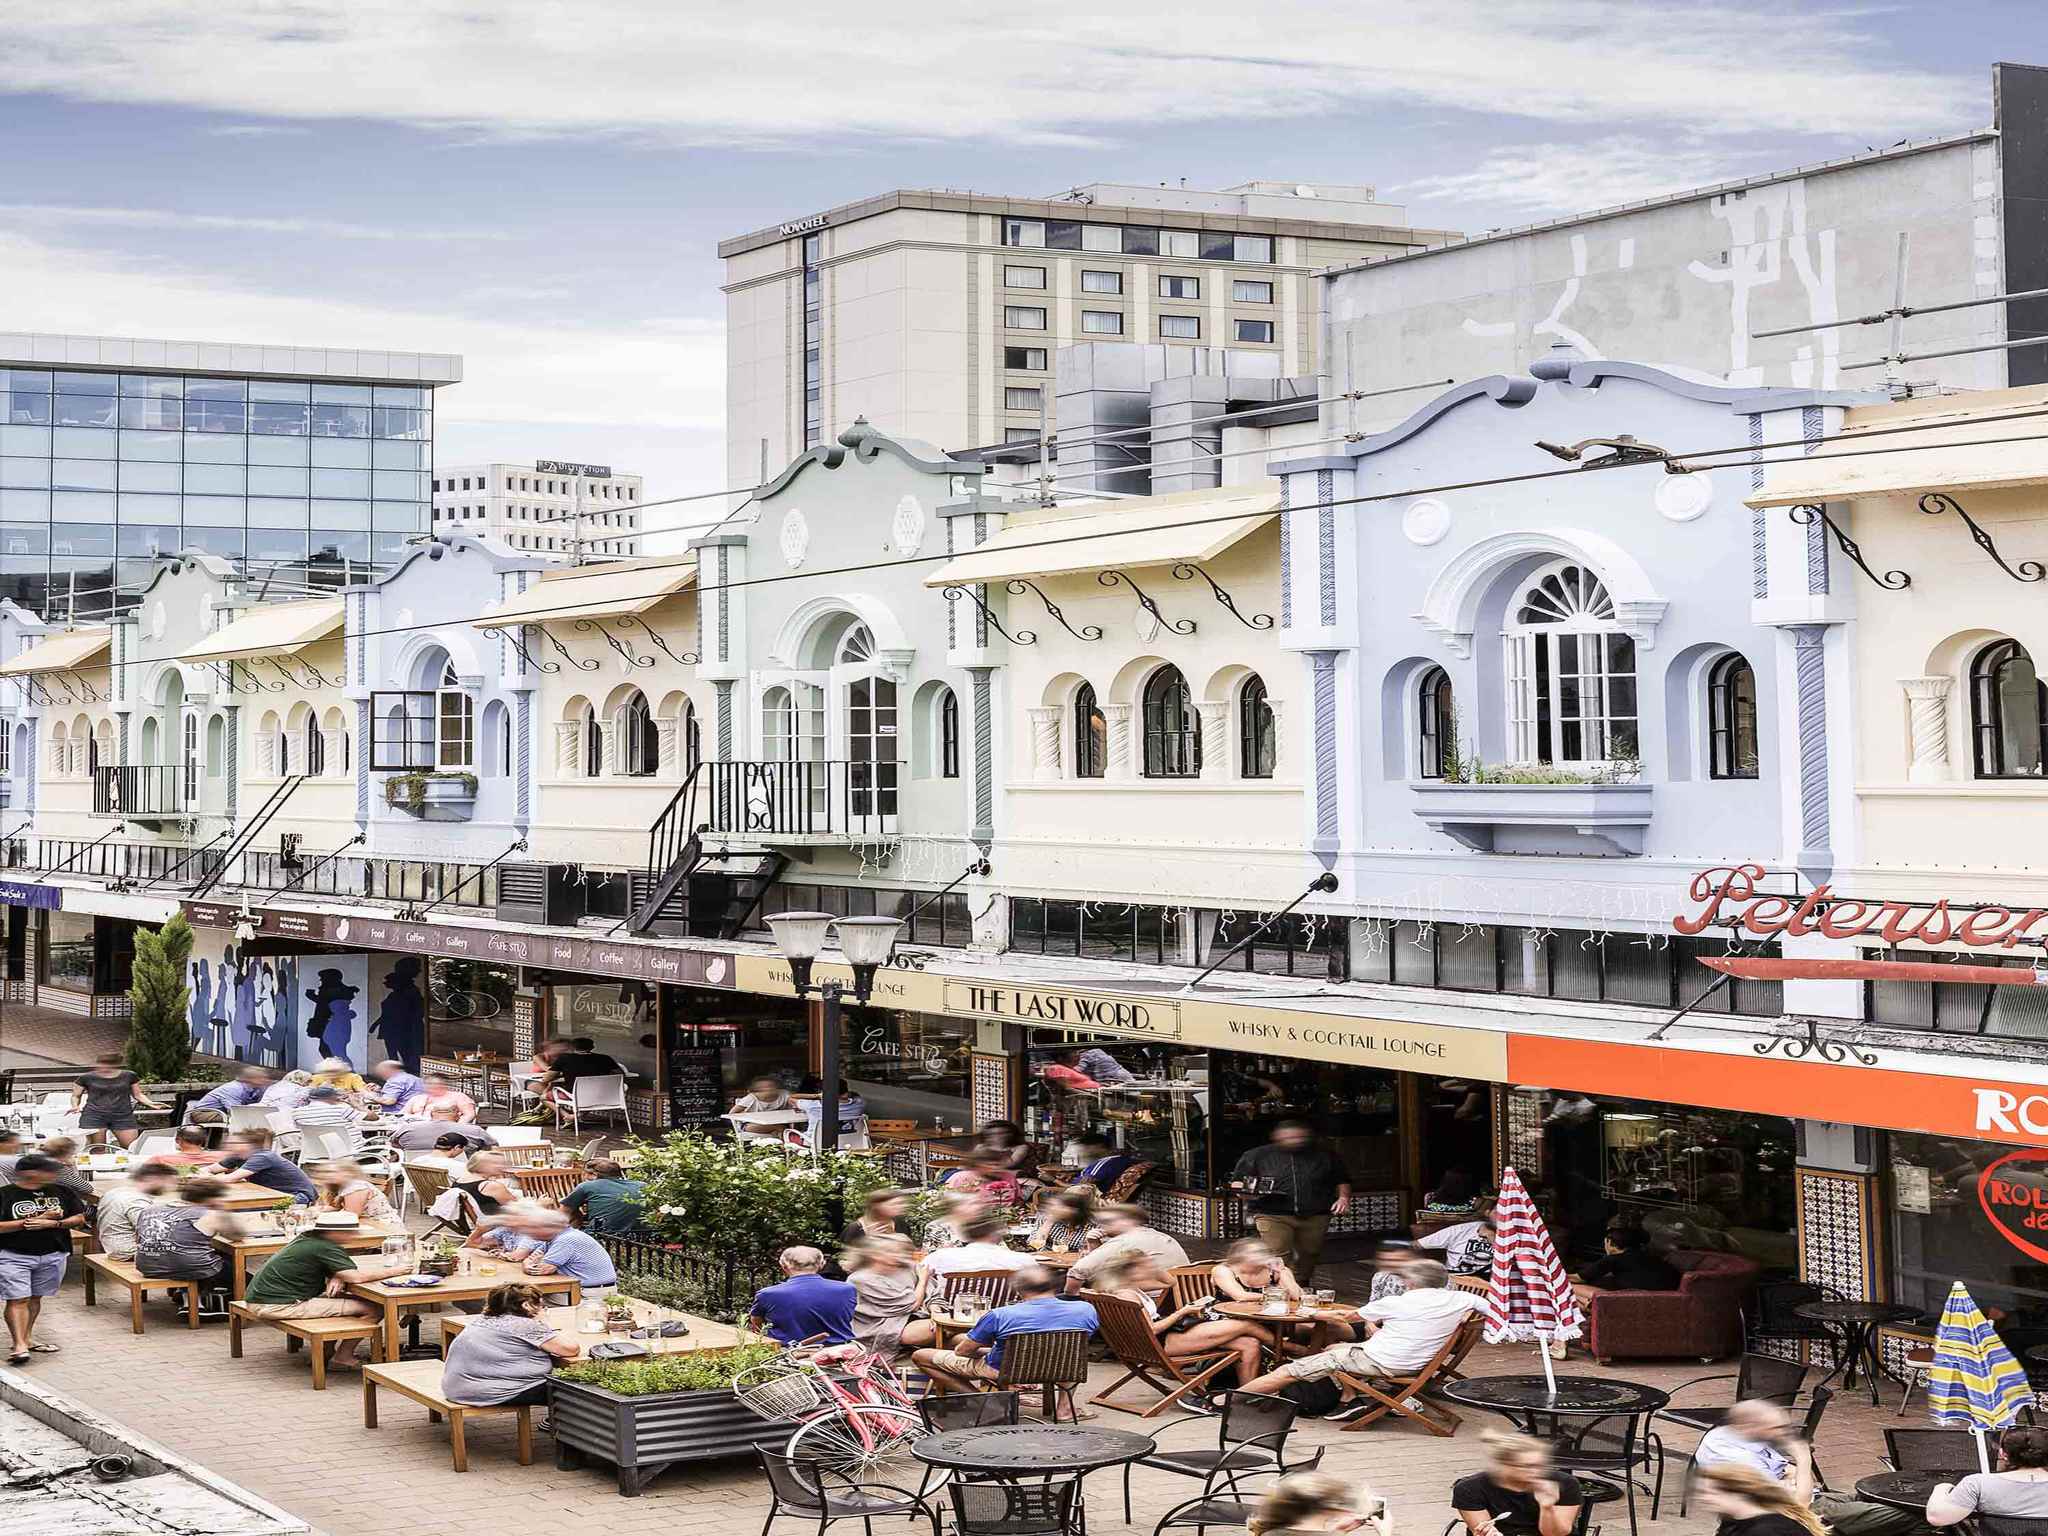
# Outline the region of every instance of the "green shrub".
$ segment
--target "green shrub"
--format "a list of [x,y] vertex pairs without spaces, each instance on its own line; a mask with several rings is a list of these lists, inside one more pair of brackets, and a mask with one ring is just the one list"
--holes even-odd
[[659,1241],[675,1244],[714,1263],[731,1262],[743,1270],[769,1270],[783,1248],[808,1244],[831,1252],[839,1246],[839,1226],[859,1212],[866,1195],[893,1182],[876,1158],[849,1153],[794,1155],[769,1146],[712,1140],[699,1134],[675,1133],[660,1143],[645,1144],[634,1172],[646,1185],[643,1203],[645,1222]]
[[740,1375],[765,1363],[780,1354],[780,1346],[765,1342],[749,1342],[728,1350],[651,1356],[637,1359],[582,1361],[559,1369],[558,1378],[591,1386],[622,1395],[635,1396],[672,1392],[729,1389]]
[[190,996],[186,969],[194,941],[193,931],[182,914],[176,914],[155,932],[141,927],[135,931],[131,987],[131,1022],[124,1063],[146,1082],[168,1082],[182,1080],[190,1068],[192,1052],[188,1011]]

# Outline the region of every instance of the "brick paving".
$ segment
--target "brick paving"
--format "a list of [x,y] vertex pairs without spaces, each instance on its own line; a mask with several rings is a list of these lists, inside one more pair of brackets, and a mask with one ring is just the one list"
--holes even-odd
[[[707,1536],[745,1536],[767,1513],[765,1486],[758,1472],[744,1461],[701,1464],[662,1475],[637,1499],[620,1499],[607,1468],[555,1469],[550,1438],[538,1437],[534,1466],[516,1465],[510,1419],[475,1420],[470,1427],[470,1472],[453,1474],[444,1426],[431,1426],[416,1406],[380,1395],[380,1429],[362,1428],[359,1377],[338,1373],[325,1393],[312,1392],[302,1356],[286,1354],[281,1335],[251,1329],[242,1362],[228,1359],[225,1325],[211,1322],[196,1333],[176,1324],[166,1303],[151,1301],[146,1335],[129,1334],[124,1297],[85,1310],[75,1267],[73,1279],[46,1309],[43,1335],[64,1347],[60,1354],[38,1356],[25,1371],[253,1490],[335,1536],[385,1536],[400,1518],[409,1536],[456,1536],[486,1522],[498,1532],[558,1536],[631,1536],[644,1530]],[[1304,1442],[1330,1446],[1325,1468],[1368,1483],[1390,1501],[1400,1531],[1433,1536],[1450,1517],[1445,1497],[1452,1480],[1479,1465],[1478,1434],[1493,1417],[1470,1412],[1452,1440],[1388,1421],[1352,1434],[1312,1421],[1299,1431]],[[1882,1411],[1838,1397],[1819,1436],[1821,1463],[1841,1488],[1879,1466],[1882,1428],[1895,1423],[1896,1388]],[[1164,1508],[1196,1491],[1193,1481],[1142,1469],[1135,1478],[1134,1523],[1125,1525],[1113,1474],[1091,1479],[1090,1527],[1101,1536],[1149,1531]],[[1666,1386],[1719,1367],[1688,1361],[1630,1363],[1610,1373]],[[1674,1498],[1653,1529],[1675,1536],[1705,1536],[1712,1522],[1675,1515],[1675,1488],[1688,1435],[1680,1434],[1666,1483]],[[1481,1346],[1467,1365],[1471,1374],[1535,1369],[1530,1348]],[[1168,1430],[1173,1446],[1212,1442],[1213,1420]],[[1101,1423],[1156,1433],[1158,1422],[1102,1410]],[[1626,1531],[1626,1515],[1617,1503],[1598,1512],[1609,1536]],[[1686,1398],[1711,1401],[1729,1385],[1717,1382]],[[1566,1369],[1600,1372],[1602,1368],[1575,1356]],[[1093,1386],[1107,1385],[1109,1366],[1097,1366]]]
[[0,1065],[88,1065],[99,1052],[121,1049],[126,1043],[130,1027],[126,1019],[94,1018],[13,1001],[0,1004]]

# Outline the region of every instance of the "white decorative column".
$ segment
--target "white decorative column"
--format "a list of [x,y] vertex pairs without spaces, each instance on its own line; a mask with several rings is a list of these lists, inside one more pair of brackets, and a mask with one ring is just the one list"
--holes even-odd
[[1230,778],[1232,769],[1228,742],[1229,704],[1225,702],[1204,702],[1196,703],[1201,739],[1202,763],[1199,777],[1206,779]]
[[1028,712],[1031,721],[1035,777],[1042,780],[1052,780],[1062,777],[1061,729],[1062,707],[1032,707]]
[[580,776],[581,758],[579,747],[580,724],[575,721],[561,721],[555,723],[555,763],[557,775],[565,779]]
[[1948,732],[1951,679],[1944,677],[1920,677],[1900,679],[1909,704],[1910,783],[1943,783],[1951,778]]
[[256,751],[258,776],[266,778],[281,777],[277,760],[277,748],[278,736],[276,732],[266,730],[257,732]]
[[626,735],[621,717],[615,716],[611,721],[599,723],[596,727],[599,733],[600,741],[599,761],[608,775],[620,777],[625,771],[624,752]]
[[347,777],[350,771],[347,749],[347,733],[344,728],[336,727],[322,730],[324,769],[325,777]]
[[1114,780],[1127,780],[1136,777],[1136,766],[1133,761],[1132,720],[1133,706],[1127,703],[1106,703],[1100,706],[1105,721],[1107,744],[1106,778]]
[[658,743],[658,769],[661,777],[675,779],[682,777],[682,767],[680,759],[681,723],[676,717],[660,718],[655,721]]

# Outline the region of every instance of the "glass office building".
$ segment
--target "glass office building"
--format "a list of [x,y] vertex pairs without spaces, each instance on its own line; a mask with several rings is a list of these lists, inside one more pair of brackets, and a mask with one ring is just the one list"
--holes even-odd
[[[53,621],[101,619],[148,583],[157,558],[193,549],[247,564],[253,574],[275,572],[283,584],[341,585],[400,557],[406,540],[429,529],[434,386],[437,382],[214,371],[7,364],[0,379],[0,594]],[[200,347],[200,353],[246,350]]]

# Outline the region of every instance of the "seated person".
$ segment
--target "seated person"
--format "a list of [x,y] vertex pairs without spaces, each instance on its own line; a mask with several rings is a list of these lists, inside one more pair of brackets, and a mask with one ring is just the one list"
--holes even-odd
[[624,1067],[612,1056],[596,1051],[594,1038],[577,1036],[569,1042],[569,1049],[553,1056],[546,1079],[533,1084],[547,1097],[566,1102],[573,1096],[573,1085],[579,1078],[613,1076],[631,1079]]
[[544,1321],[545,1299],[531,1286],[514,1283],[495,1287],[486,1297],[483,1314],[472,1318],[446,1345],[441,1392],[451,1402],[464,1405],[545,1404],[549,1399],[550,1384],[556,1363],[577,1360],[581,1347]]
[[1099,1093],[1102,1085],[1080,1068],[1081,1052],[1077,1047],[1054,1051],[1041,1070],[1042,1076],[1059,1090],[1069,1093]]
[[[344,1285],[378,1280],[410,1272],[411,1258],[385,1264],[375,1263],[369,1255],[351,1255],[319,1228],[306,1228],[255,1271],[248,1283],[245,1300],[248,1313],[257,1318],[301,1319],[320,1317],[376,1318],[382,1310],[373,1303],[345,1294]],[[360,1341],[346,1338],[335,1341],[329,1369],[353,1369]]]
[[926,1277],[917,1269],[914,1250],[905,1236],[886,1234],[861,1238],[847,1246],[841,1260],[848,1281],[859,1294],[851,1326],[855,1341],[887,1358],[936,1341],[937,1326],[919,1315],[925,1299]]
[[1059,1252],[1081,1252],[1100,1239],[1101,1233],[1095,1223],[1096,1193],[1092,1187],[1084,1185],[1055,1194],[1045,1201],[1040,1217],[1026,1242],[1030,1248],[1041,1251],[1049,1249]]
[[1255,1511],[1244,1525],[1250,1536],[1278,1536],[1291,1532],[1334,1532],[1376,1536],[1393,1536],[1386,1501],[1375,1493],[1371,1485],[1330,1473],[1310,1471],[1291,1473],[1279,1479],[1260,1495]]
[[1550,1447],[1543,1441],[1518,1433],[1488,1430],[1480,1438],[1488,1453],[1487,1469],[1460,1479],[1452,1486],[1451,1505],[1472,1536],[1569,1536],[1585,1501],[1581,1486],[1569,1473],[1553,1469]]
[[1079,1054],[1075,1064],[1077,1069],[1099,1085],[1114,1086],[1135,1081],[1135,1076],[1104,1048],[1096,1046],[1083,1049]]
[[983,1125],[972,1148],[973,1154],[999,1154],[1009,1170],[1021,1176],[1030,1174],[1038,1157],[1038,1149],[1025,1139],[1015,1123],[1007,1120],[992,1120]]
[[76,1161],[80,1150],[76,1141],[68,1137],[59,1136],[45,1139],[38,1150],[43,1157],[57,1165],[57,1171],[52,1182],[80,1197],[90,1208],[99,1198],[89,1175],[78,1168]]
[[174,1168],[195,1169],[208,1166],[217,1161],[219,1154],[209,1144],[209,1133],[202,1127],[189,1125],[179,1127],[173,1134],[173,1147],[155,1152],[143,1159],[144,1163],[155,1163]]
[[1410,1287],[1409,1272],[1413,1262],[1422,1256],[1411,1240],[1387,1239],[1376,1244],[1373,1261],[1374,1270],[1368,1300],[1375,1301],[1406,1291]]
[[400,1061],[387,1059],[379,1062],[371,1068],[371,1076],[375,1084],[373,1100],[380,1111],[387,1114],[397,1114],[406,1103],[421,1092],[424,1086],[421,1077],[407,1070]]
[[1095,1277],[1109,1264],[1126,1253],[1141,1252],[1151,1256],[1163,1274],[1190,1262],[1187,1254],[1177,1239],[1150,1226],[1144,1207],[1131,1204],[1112,1204],[1098,1207],[1095,1220],[1103,1241],[1074,1263],[1067,1272],[1066,1290],[1069,1295],[1096,1283]]
[[1075,1182],[1089,1184],[1107,1195],[1125,1172],[1139,1160],[1130,1154],[1116,1150],[1102,1135],[1090,1133],[1076,1139],[1081,1161]]
[[1971,1518],[1994,1529],[2001,1520],[2048,1522],[2048,1427],[2036,1425],[2008,1427],[1999,1440],[2001,1471],[1969,1474],[1953,1482],[1938,1483],[1931,1493],[1925,1510],[1928,1524],[1943,1528]]
[[1459,1214],[1472,1211],[1480,1192],[1478,1180],[1465,1168],[1454,1168],[1447,1172],[1434,1190],[1426,1195],[1423,1208],[1427,1212],[1441,1214]]
[[309,1171],[318,1191],[315,1208],[322,1211],[352,1213],[362,1221],[402,1228],[398,1214],[382,1191],[365,1177],[359,1164],[349,1159],[336,1159],[311,1165]]
[[1009,1167],[1003,1154],[994,1152],[982,1153],[970,1153],[968,1163],[947,1176],[941,1187],[951,1193],[974,1194],[990,1205],[1006,1205],[1018,1203],[1024,1198],[1024,1191],[1016,1175]]
[[627,1177],[621,1164],[607,1157],[591,1160],[587,1168],[588,1177],[570,1190],[563,1200],[563,1207],[581,1228],[591,1233],[618,1235],[638,1232],[642,1225],[645,1182]]
[[[868,1113],[864,1100],[858,1092],[844,1091],[840,1096],[837,1106],[837,1119],[841,1135],[856,1128],[858,1121]],[[795,1101],[794,1106],[806,1116],[805,1133],[811,1144],[817,1145],[823,1118],[823,1102],[821,1097],[805,1097]]]
[[401,1152],[423,1152],[439,1150],[451,1144],[463,1150],[488,1148],[496,1144],[487,1129],[475,1124],[433,1119],[398,1122],[389,1134],[390,1146]]
[[904,1232],[904,1222],[916,1192],[898,1188],[884,1188],[871,1191],[865,1199],[862,1214],[846,1226],[841,1235],[842,1243],[852,1243],[871,1238],[899,1235]]
[[521,1200],[471,1238],[473,1245],[518,1260],[524,1273],[535,1276],[562,1274],[578,1281],[585,1296],[615,1288],[618,1278],[613,1260],[598,1239],[573,1227],[568,1214],[559,1207]]
[[978,1193],[941,1190],[938,1196],[942,1208],[926,1223],[922,1237],[922,1245],[928,1254],[942,1249],[960,1246],[965,1241],[961,1230],[968,1224],[991,1213],[992,1208]]
[[305,1102],[293,1112],[295,1125],[303,1132],[332,1132],[343,1136],[352,1147],[360,1144],[363,1114],[344,1099],[341,1090],[332,1085],[320,1084],[311,1089]]
[[1649,1234],[1639,1226],[1619,1226],[1608,1229],[1604,1241],[1604,1257],[1585,1266],[1578,1277],[1582,1301],[1587,1292],[1602,1290],[1634,1290],[1671,1291],[1679,1288],[1680,1272],[1665,1259],[1651,1251]]
[[302,1104],[314,1083],[312,1074],[303,1070],[293,1070],[279,1079],[266,1090],[260,1102],[263,1108],[273,1110],[292,1111]]
[[962,1240],[959,1244],[928,1252],[921,1267],[933,1292],[943,1296],[945,1277],[953,1274],[1008,1270],[1019,1271],[1037,1266],[1032,1256],[1009,1249],[1001,1242],[1007,1228],[1002,1218],[982,1214],[962,1222],[959,1229]]
[[1244,1238],[1232,1243],[1221,1260],[1211,1270],[1211,1286],[1217,1296],[1228,1301],[1259,1301],[1268,1287],[1278,1287],[1289,1301],[1298,1301],[1303,1293],[1289,1267],[1277,1257],[1261,1238]]
[[358,1096],[367,1093],[369,1086],[344,1058],[328,1057],[321,1060],[314,1072],[312,1082],[314,1087],[333,1087],[341,1095]]
[[230,1109],[258,1105],[272,1082],[271,1073],[259,1066],[243,1067],[234,1080],[221,1084],[187,1106],[184,1117],[187,1122],[198,1124],[225,1124]]
[[133,1166],[125,1182],[103,1195],[95,1209],[93,1229],[103,1252],[116,1259],[133,1260],[137,1248],[136,1215],[140,1208],[161,1203],[170,1196],[178,1173],[169,1164],[147,1161]]
[[[1448,1271],[1435,1261],[1418,1261],[1413,1268],[1410,1290],[1369,1304],[1358,1313],[1369,1333],[1362,1342],[1339,1342],[1321,1351],[1286,1363],[1247,1385],[1246,1390],[1272,1394],[1296,1381],[1323,1379],[1339,1369],[1353,1376],[1399,1378],[1410,1374],[1429,1362],[1470,1316],[1485,1312],[1486,1299],[1448,1287]],[[1355,1416],[1377,1406],[1368,1399],[1341,1407],[1328,1417],[1340,1419]]]
[[[1717,1517],[1720,1536],[1829,1536],[1830,1528],[1822,1522],[1813,1509],[1790,1487],[1743,1462],[1726,1462],[1696,1469],[1694,1499],[1708,1513]],[[1917,1524],[1918,1516],[1914,1512],[1886,1511],[1905,1514]]]
[[1006,1341],[1021,1334],[1077,1329],[1094,1336],[1100,1329],[1095,1309],[1084,1301],[1061,1299],[1056,1293],[1059,1282],[1048,1269],[1033,1263],[1013,1276],[1014,1303],[987,1311],[978,1319],[956,1349],[921,1348],[913,1352],[913,1362],[927,1373],[933,1393],[971,1389],[973,1382],[997,1380]]
[[790,1345],[818,1337],[834,1345],[853,1341],[853,1321],[861,1293],[848,1281],[826,1279],[821,1273],[826,1263],[824,1254],[814,1247],[799,1245],[784,1249],[778,1261],[785,1280],[757,1291],[749,1314],[773,1340]]
[[401,1102],[400,1110],[405,1117],[467,1124],[476,1121],[479,1108],[473,1098],[459,1090],[449,1077],[441,1074],[429,1074],[419,1089]]
[[273,1150],[273,1137],[269,1129],[251,1129],[231,1132],[225,1139],[221,1158],[205,1170],[209,1176],[225,1184],[252,1182],[281,1193],[290,1194],[298,1205],[312,1204],[318,1197],[318,1188],[301,1167]]
[[749,1091],[734,1100],[729,1113],[736,1115],[790,1111],[796,1106],[787,1088],[780,1079],[771,1074],[763,1074],[751,1080]]
[[1151,1254],[1129,1249],[1103,1268],[1092,1289],[1134,1302],[1142,1308],[1163,1352],[1171,1359],[1182,1359],[1228,1351],[1236,1355],[1235,1379],[1240,1385],[1258,1378],[1262,1346],[1270,1336],[1255,1323],[1236,1319],[1203,1320],[1209,1301],[1208,1297],[1171,1310],[1162,1310],[1159,1297],[1170,1288],[1170,1279]]
[[1442,1253],[1445,1266],[1455,1275],[1490,1275],[1495,1227],[1493,1200],[1482,1198],[1475,1206],[1474,1220],[1441,1228],[1416,1239],[1417,1248]]
[[227,1284],[231,1265],[229,1256],[211,1241],[216,1237],[231,1241],[243,1235],[243,1225],[220,1204],[228,1189],[222,1181],[202,1176],[187,1176],[177,1183],[177,1203],[154,1203],[135,1212],[136,1266],[141,1275],[156,1278],[196,1280],[203,1290],[221,1289]]
[[1723,1424],[1703,1435],[1695,1451],[1695,1465],[1703,1480],[1720,1471],[1759,1476],[1773,1497],[1788,1495],[1792,1507],[1818,1517],[1833,1529],[1854,1536],[1898,1536],[1921,1528],[1923,1521],[1918,1511],[1896,1509],[1835,1492],[1817,1492],[1811,1447],[1800,1436],[1788,1411],[1777,1404],[1750,1398],[1734,1404]]

